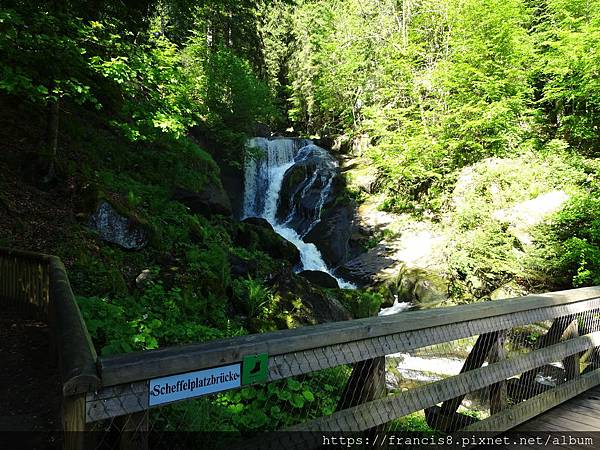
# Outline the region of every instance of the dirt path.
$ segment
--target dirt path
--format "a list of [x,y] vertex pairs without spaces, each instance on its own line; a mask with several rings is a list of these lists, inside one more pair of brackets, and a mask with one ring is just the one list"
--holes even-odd
[[17,314],[2,312],[0,316],[0,430],[1,440],[5,442],[14,441],[21,448],[42,449],[59,447],[60,430],[60,383],[57,368],[50,347],[51,338],[49,326],[39,321],[20,319]]

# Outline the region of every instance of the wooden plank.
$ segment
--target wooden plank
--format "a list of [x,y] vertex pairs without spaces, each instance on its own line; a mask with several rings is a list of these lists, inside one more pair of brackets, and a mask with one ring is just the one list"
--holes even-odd
[[600,407],[592,405],[586,402],[578,402],[576,397],[560,407],[570,411],[576,411],[580,414],[587,415],[591,417],[600,417]]
[[[541,310],[535,310],[521,313],[493,318],[486,318],[469,322],[442,326],[424,330],[396,334],[388,336],[308,350],[287,355],[277,355],[269,359],[269,381],[311,372],[322,369],[356,362],[367,358],[402,352],[476,335],[491,331],[506,329],[519,325],[545,320],[557,311]],[[563,310],[574,308],[573,304],[565,307],[561,306],[561,313],[569,314]]]
[[461,414],[455,411],[442,412],[441,407],[436,405],[426,409],[424,411],[427,422],[432,429],[445,431],[443,433],[451,433],[461,428],[463,428],[477,421],[477,419],[466,415]]
[[385,357],[378,358],[361,361],[355,365],[338,402],[336,410],[343,410],[353,406],[383,397],[387,394],[385,380]]
[[[576,353],[566,358],[563,362],[563,366],[565,369],[567,379],[570,380],[580,376],[580,354]],[[577,320],[573,320],[567,328],[563,334],[563,339],[573,339],[579,335],[578,322]]]
[[107,387],[101,389],[95,392],[87,393],[87,402],[115,398],[132,393],[143,394],[148,392],[147,382],[138,382],[124,385],[120,385]]
[[[549,294],[437,309],[435,315],[428,311],[415,311],[394,315],[331,323],[209,342],[113,356],[100,359],[103,384],[108,386],[192,371],[241,361],[244,355],[266,353],[270,355],[270,381],[329,367],[349,363],[452,340],[585,311],[600,308],[600,287]],[[356,341],[361,342],[359,348],[367,348],[368,352],[362,358],[356,358],[356,352],[347,351]],[[306,368],[306,357],[318,362],[317,367],[312,363]],[[277,356],[287,355],[288,359]]]
[[600,430],[600,419],[598,416],[594,417],[585,414],[581,414],[576,411],[566,409],[564,405],[559,405],[556,411],[552,410],[547,413],[541,415],[540,420],[555,419],[553,418],[560,419],[566,421],[574,421],[588,426],[592,429],[596,430]]
[[[575,315],[569,315],[567,316],[559,317],[554,320],[550,328],[544,336],[540,338],[535,348],[541,348],[555,344],[561,340],[570,324],[575,320]],[[536,376],[538,372],[538,368],[536,368],[527,372],[521,376],[521,382],[524,384],[533,384]]]
[[[400,394],[360,405],[290,428],[294,431],[306,430],[311,431],[361,431],[381,424],[461,395],[478,390],[507,378],[520,374],[532,367],[536,367],[562,358],[591,346],[596,346],[600,340],[600,332],[591,334],[533,351],[520,357],[508,359],[476,369],[442,380],[418,387]],[[589,383],[590,376],[582,382],[588,388],[596,385]],[[592,373],[596,377],[600,381],[600,369]],[[506,414],[502,412],[498,416]],[[558,391],[554,388],[552,392]]]
[[[580,377],[566,382],[559,386],[516,405],[486,419],[480,421],[462,430],[461,432],[469,433],[474,431],[481,432],[487,432],[499,434],[512,428],[538,415],[591,388],[600,384],[600,368]],[[565,341],[563,344],[569,343],[575,341],[576,339]],[[543,349],[534,351],[540,353]]]
[[588,408],[593,411],[600,413],[600,402],[591,399],[585,398],[586,392],[585,394],[576,398],[569,403],[578,407],[583,407]]
[[[401,410],[393,412],[387,421],[434,405],[440,402],[480,389],[521,373],[533,367],[537,367],[561,359],[575,353],[600,344],[600,331],[531,352],[521,357],[505,360],[443,380],[413,389],[394,397],[389,397],[379,401],[388,402],[397,397],[400,403],[405,402]],[[148,408],[148,384],[143,382],[103,388],[96,393],[91,393],[87,396],[86,419],[87,423],[141,411]],[[339,412],[343,413],[374,403],[370,402]],[[379,425],[386,422],[381,422],[372,426]]]
[[[508,399],[506,381],[504,380],[494,384],[489,387],[490,413],[495,414],[506,408]],[[488,363],[495,363],[506,359],[506,350],[504,346],[507,329],[499,334],[495,344],[488,357]]]
[[140,412],[118,418],[118,422],[120,423],[119,450],[148,450],[149,447],[148,442],[149,417],[147,411]]
[[564,418],[556,416],[549,416],[546,414],[542,414],[539,420],[545,423],[550,425],[554,425],[557,429],[563,432],[570,431],[594,431],[598,429],[593,426],[587,423],[583,423],[571,417],[567,418]]

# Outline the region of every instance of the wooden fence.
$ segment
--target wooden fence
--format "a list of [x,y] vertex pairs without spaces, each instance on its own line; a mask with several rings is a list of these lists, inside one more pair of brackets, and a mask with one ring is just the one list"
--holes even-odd
[[85,417],[86,395],[99,389],[100,381],[97,373],[96,354],[84,322],[74,298],[64,266],[58,257],[0,248],[0,305],[3,309],[15,310],[24,316],[32,316],[49,324],[52,332],[54,354],[58,359],[58,364],[62,385],[62,400],[61,409],[62,427],[64,431],[64,447],[70,449],[78,449],[83,447],[83,432],[86,428]]
[[[10,274],[0,284],[0,297],[38,305],[42,311],[48,309],[60,357],[64,388],[65,430],[83,430],[85,425],[105,420],[120,420],[127,424],[122,430],[146,431],[148,426],[148,409],[169,403],[152,402],[151,386],[157,379],[227,366],[237,368],[243,374],[249,361],[267,364],[261,382],[274,381],[344,365],[351,365],[364,378],[352,382],[376,383],[384,367],[385,356],[472,337],[477,338],[459,374],[390,395],[371,393],[349,402],[331,414],[289,427],[289,431],[327,431],[360,432],[373,429],[413,412],[424,410],[428,421],[446,433],[482,431],[504,432],[600,383],[600,366],[597,355],[600,344],[600,286],[430,310],[409,311],[394,315],[331,323],[196,344],[97,358],[73,297],[63,266],[57,258],[1,250],[0,255],[0,274]],[[503,340],[511,330],[539,322],[552,323],[530,351],[507,357]],[[459,407],[466,395],[486,388],[491,414],[482,421],[459,415]],[[535,381],[539,367],[562,361],[563,380],[554,388],[542,388]],[[319,445],[319,441],[307,442],[308,433],[298,433],[299,439],[287,441],[285,448],[306,448]]]
[[[348,364],[358,367],[361,363],[394,354],[474,336],[478,338],[460,374],[396,394],[373,398],[326,416],[291,427],[292,431],[366,431],[416,411],[425,410],[429,421],[446,432],[465,431],[488,431],[501,433],[600,383],[600,370],[591,354],[600,344],[600,329],[596,317],[600,309],[600,288],[592,287],[504,300],[429,310],[412,311],[394,315],[332,323],[184,346],[99,358],[102,387],[98,392],[88,394],[86,402],[86,422],[92,422],[124,415],[133,415],[150,408],[149,381],[157,378],[234,364],[242,364],[246,355],[268,354],[267,382]],[[507,359],[502,348],[504,334],[513,328],[544,321],[553,321],[547,333],[537,341],[537,349]],[[484,388],[489,388],[491,416],[479,421],[461,421],[457,410],[465,395]],[[553,389],[541,390],[534,382],[536,369],[557,361],[563,361],[566,381]],[[508,398],[506,383],[511,378],[512,392],[521,392],[521,398]],[[297,444],[297,448],[307,448],[306,435]],[[586,364],[579,358],[587,352]],[[295,448],[291,441],[284,448]],[[582,328],[586,333],[580,336],[578,330]]]

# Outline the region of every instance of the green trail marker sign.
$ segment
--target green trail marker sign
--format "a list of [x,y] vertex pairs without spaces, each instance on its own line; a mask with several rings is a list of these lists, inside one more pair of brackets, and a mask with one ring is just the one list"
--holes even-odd
[[266,382],[268,374],[268,353],[261,353],[263,354],[248,355],[243,358],[242,371],[242,385],[247,385]]

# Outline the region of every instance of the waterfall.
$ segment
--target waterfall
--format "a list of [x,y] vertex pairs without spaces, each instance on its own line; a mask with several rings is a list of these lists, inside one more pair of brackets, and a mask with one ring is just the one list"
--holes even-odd
[[[243,217],[261,217],[267,220],[278,234],[294,244],[300,252],[303,270],[316,270],[326,272],[335,277],[341,288],[355,288],[355,286],[333,275],[325,262],[319,250],[314,244],[304,242],[302,238],[320,221],[322,208],[331,192],[337,164],[329,153],[306,139],[276,138],[271,139],[256,137],[249,140],[246,145],[247,153],[245,168]],[[285,175],[293,166],[302,167],[308,174],[298,185],[289,199],[289,208],[281,208],[280,195]],[[302,200],[314,195],[318,196],[312,208],[302,207]]]

